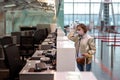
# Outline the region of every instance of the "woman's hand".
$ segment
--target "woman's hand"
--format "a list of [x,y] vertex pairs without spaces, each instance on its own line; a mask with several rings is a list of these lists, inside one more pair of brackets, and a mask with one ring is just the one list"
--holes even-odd
[[89,57],[90,57],[90,54],[86,53],[85,53],[83,54],[82,55],[82,56]]

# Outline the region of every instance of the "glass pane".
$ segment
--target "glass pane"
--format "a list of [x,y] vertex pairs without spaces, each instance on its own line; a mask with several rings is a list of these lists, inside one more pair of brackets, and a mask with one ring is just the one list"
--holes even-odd
[[[112,1],[110,0],[73,0],[74,2],[75,3],[72,2],[71,4],[74,4],[74,7],[69,6],[72,8],[70,9],[69,7],[69,9],[71,12],[68,14],[72,14],[73,15],[73,13],[74,13],[74,17],[72,16],[71,19],[73,21],[77,20],[76,19],[80,21],[81,22],[85,23],[85,24],[89,23],[89,20],[93,20],[95,25],[98,25],[99,20],[100,21],[99,17],[100,18],[99,14],[100,8],[100,2],[103,1]],[[119,9],[120,5],[120,0],[112,0],[113,4],[113,12],[112,11],[112,6],[110,3],[109,6],[109,14],[110,24],[113,25],[113,14],[114,12],[115,18],[116,19],[114,19],[116,24],[114,24],[120,26],[120,19],[119,21],[120,15],[119,17],[120,11]],[[102,14],[103,17],[103,10],[101,14]],[[72,0],[67,0],[69,2]],[[75,11],[73,12],[72,13],[73,9]],[[91,2],[91,3],[88,2],[92,1]],[[67,10],[66,12],[68,12]],[[116,16],[117,14],[117,18]]]
[[120,2],[119,0],[74,0],[74,2],[102,2],[107,1],[112,2],[110,1],[115,2]]
[[117,15],[115,15],[116,27],[118,24],[119,20],[119,16]]
[[64,25],[68,25],[69,23],[69,25],[73,23],[73,15],[67,14],[65,14],[64,17]]
[[89,4],[85,4],[79,3],[78,4],[74,4],[74,13],[77,14],[89,14]]
[[90,0],[74,0],[74,2],[90,2]]
[[64,14],[73,14],[73,4],[71,3],[64,3]]
[[[64,0],[64,2],[100,2],[105,0],[68,0]],[[120,2],[119,0],[112,0],[112,1],[112,2]],[[110,0],[106,0],[106,1],[111,1]]]
[[99,14],[100,7],[100,3],[98,4],[93,4],[95,3],[91,4],[91,14]]
[[64,2],[91,2],[88,0],[64,0]]
[[120,2],[120,0],[112,0],[112,2]]
[[114,15],[115,14],[119,14],[120,12],[120,10],[118,10],[118,7],[120,7],[120,4],[113,4]]
[[64,0],[64,2],[73,2],[73,0]]
[[91,2],[101,2],[101,0],[91,0]]

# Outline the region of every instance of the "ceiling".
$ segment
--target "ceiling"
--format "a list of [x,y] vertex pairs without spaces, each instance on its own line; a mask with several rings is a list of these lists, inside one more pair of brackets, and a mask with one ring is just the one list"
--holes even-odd
[[[4,31],[3,33],[4,30],[4,17],[6,21],[5,25],[6,27],[6,33],[11,33],[9,32],[13,31],[12,29],[14,26],[14,31],[19,31],[19,27],[22,26],[36,26],[38,24],[42,24],[57,23],[55,22],[59,20],[55,20],[57,19],[55,18],[59,16],[56,14],[60,13],[59,10],[62,10],[60,8],[62,0],[53,0],[55,4],[51,5],[47,5],[49,4],[45,5],[47,4],[43,2],[46,0],[0,0],[0,13],[2,13],[3,18],[1,18],[2,20],[0,21],[3,21],[3,27],[1,26],[3,29],[0,29],[1,30],[0,33],[1,31],[3,35]],[[62,21],[64,20],[60,20],[58,21]],[[4,15],[6,16],[3,16]]]
[[7,11],[22,10],[26,10],[24,9],[30,10],[28,9],[35,10],[43,10],[55,13],[57,13],[59,7],[62,0],[2,0],[4,1],[0,0],[0,10],[3,11]]

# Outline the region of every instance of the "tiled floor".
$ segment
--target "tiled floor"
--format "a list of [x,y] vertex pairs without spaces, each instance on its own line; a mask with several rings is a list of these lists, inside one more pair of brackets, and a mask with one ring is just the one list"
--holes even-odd
[[[119,57],[120,57],[119,53],[120,51],[120,46],[116,46],[112,49],[114,50],[113,53],[114,57],[113,55],[113,68],[111,68],[111,46],[109,46],[107,45],[114,44],[114,42],[104,42],[102,47],[101,45],[101,39],[96,39],[96,54],[93,56],[95,56],[95,60],[93,57],[92,67],[92,71],[98,80],[120,80],[120,75],[119,77],[120,72],[119,67],[120,69],[120,64],[119,60],[120,61]],[[103,55],[102,61],[101,58],[101,52]],[[109,34],[109,36],[114,36],[114,34]],[[98,33],[94,34],[94,35],[98,36]],[[120,44],[120,42],[116,42],[116,44]],[[101,48],[103,48],[103,51],[101,51]],[[119,36],[118,33],[117,36]],[[78,69],[75,70],[78,71]],[[119,38],[120,40],[120,37]]]

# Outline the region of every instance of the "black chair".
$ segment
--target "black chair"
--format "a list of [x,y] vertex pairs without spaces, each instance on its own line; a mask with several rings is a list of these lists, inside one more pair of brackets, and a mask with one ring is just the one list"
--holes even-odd
[[35,50],[34,44],[34,40],[33,36],[21,36],[20,39],[20,55],[22,56],[22,60],[24,60],[24,58],[28,58],[32,56]]
[[9,74],[10,80],[15,80],[17,77],[18,79],[19,73],[26,63],[27,62],[23,62],[20,58],[19,52],[19,48],[14,44],[9,44],[11,45],[6,45],[5,44],[4,49],[6,56],[6,57],[8,61],[9,70]]
[[11,32],[11,36],[16,36],[16,42],[15,40],[16,44],[20,44],[20,40],[21,32]]
[[4,62],[6,67],[8,68],[8,61],[6,57],[6,55],[4,49],[5,44],[6,45],[13,44],[13,40],[11,36],[5,36],[1,38],[0,41],[4,54]]
[[34,37],[34,44],[38,45],[35,47],[39,47],[37,46],[42,43],[46,37],[46,33],[45,29],[40,29],[36,31],[35,30]]
[[2,46],[10,44],[13,44],[13,40],[11,36],[6,36],[2,37],[0,41]]
[[20,26],[20,31],[25,31],[34,30],[35,31],[37,29],[35,25],[34,27],[23,26],[21,28]]
[[49,33],[48,32],[48,28],[45,28],[45,33],[46,39]]

